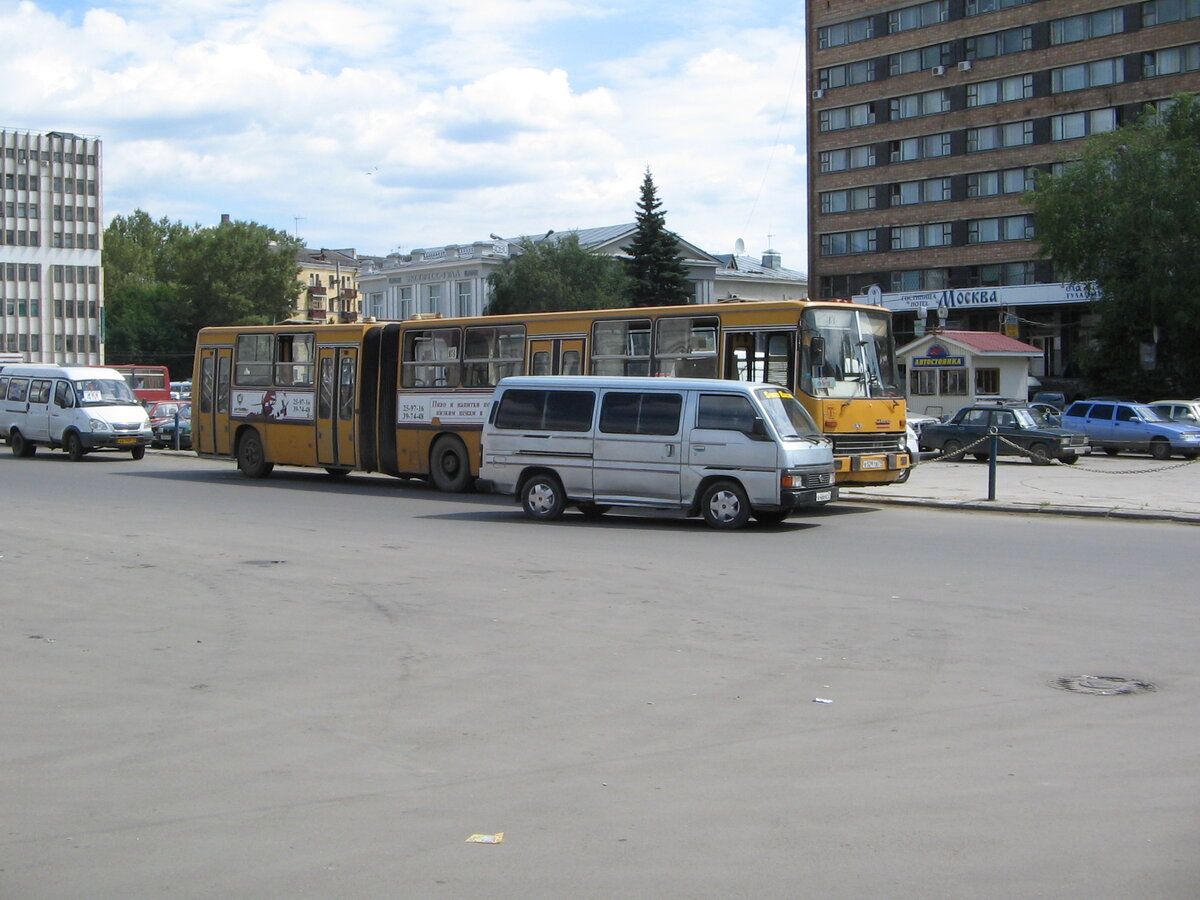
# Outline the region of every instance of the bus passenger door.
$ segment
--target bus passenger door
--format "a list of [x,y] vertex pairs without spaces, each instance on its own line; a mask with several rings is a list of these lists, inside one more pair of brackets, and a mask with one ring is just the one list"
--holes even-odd
[[193,444],[197,452],[229,456],[232,452],[231,425],[229,417],[230,407],[230,385],[232,362],[232,347],[206,347],[201,350],[200,361],[200,383],[194,386],[193,413]]
[[534,339],[529,342],[529,375],[583,375],[584,338],[567,338],[565,339]]
[[357,349],[346,347],[320,347],[318,353],[318,389],[316,422],[317,432],[317,460],[319,465],[333,467],[352,468],[356,466],[354,422],[356,383]]

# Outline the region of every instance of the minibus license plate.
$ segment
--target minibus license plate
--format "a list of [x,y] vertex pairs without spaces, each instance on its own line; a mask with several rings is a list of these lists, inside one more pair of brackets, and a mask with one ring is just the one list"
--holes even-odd
[[832,491],[822,491],[815,494],[815,502],[826,502],[832,500]]
[[118,438],[116,442],[121,445],[136,444],[138,439],[134,438]]
[[862,463],[862,469],[881,469],[885,467],[885,461],[880,459],[865,459]]

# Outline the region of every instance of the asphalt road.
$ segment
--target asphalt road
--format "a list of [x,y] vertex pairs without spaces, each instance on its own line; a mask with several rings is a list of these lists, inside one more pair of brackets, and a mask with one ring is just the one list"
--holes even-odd
[[[846,504],[778,525],[718,534],[695,520],[612,517],[534,525],[502,497],[441,495],[418,484],[360,475],[338,484],[317,473],[282,469],[262,483],[189,455],[91,456],[78,465],[43,450],[31,461],[0,454],[4,512],[0,557],[0,898],[283,897],[1193,898],[1200,884],[1200,721],[1193,527]],[[1087,675],[1130,679],[1156,690],[1109,696],[1061,689],[1058,679]],[[504,833],[501,844],[468,843],[468,837]]]

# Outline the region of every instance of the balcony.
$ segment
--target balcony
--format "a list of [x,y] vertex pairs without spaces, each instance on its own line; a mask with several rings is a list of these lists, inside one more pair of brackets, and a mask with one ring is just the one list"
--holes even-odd
[[323,298],[327,296],[327,288],[319,285],[313,285],[308,288],[309,295],[312,297],[319,297]]
[[353,300],[358,297],[358,293],[357,289],[351,288],[343,288],[338,295],[341,300]]
[[310,318],[316,321],[325,320],[327,316],[326,310],[322,308],[312,308],[310,311]]

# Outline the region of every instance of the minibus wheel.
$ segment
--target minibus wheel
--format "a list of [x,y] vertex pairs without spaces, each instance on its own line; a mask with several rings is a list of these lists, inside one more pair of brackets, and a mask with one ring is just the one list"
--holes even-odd
[[11,434],[9,440],[12,450],[14,456],[18,457],[27,458],[33,456],[36,450],[36,444],[27,440],[19,430],[14,429]]
[[465,446],[457,438],[444,436],[435,440],[430,453],[430,472],[433,483],[440,491],[456,493],[466,491],[471,483],[470,463]]
[[69,458],[73,461],[79,461],[83,459],[85,452],[81,438],[77,432],[71,431],[65,436],[65,448]]
[[751,507],[745,491],[737,482],[729,480],[715,481],[705,489],[701,501],[701,513],[707,525],[714,528],[730,530],[740,528],[745,525],[751,514]]
[[239,470],[248,477],[255,478],[266,478],[273,469],[273,464],[266,461],[265,453],[260,435],[254,430],[248,430],[239,439],[237,447],[237,462]]
[[565,507],[565,494],[559,481],[553,474],[539,473],[531,476],[523,482],[520,493],[522,508],[527,516],[538,521],[551,521],[562,517]]
[[140,445],[131,449],[131,455],[133,460],[140,460],[144,458],[146,453],[146,448],[144,445]]

